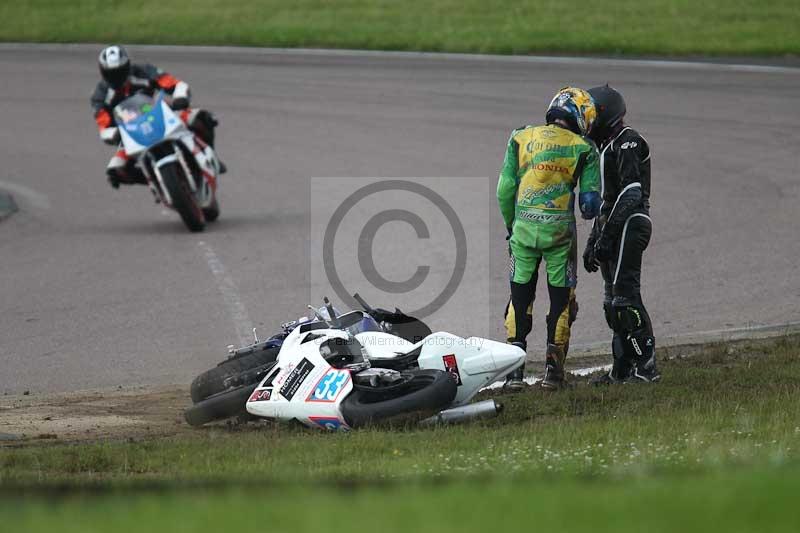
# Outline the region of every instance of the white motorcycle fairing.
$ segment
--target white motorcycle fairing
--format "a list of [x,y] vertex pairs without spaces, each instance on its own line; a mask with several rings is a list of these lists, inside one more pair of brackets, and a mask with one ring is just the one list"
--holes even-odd
[[[345,430],[349,429],[341,413],[340,404],[354,388],[350,370],[333,368],[320,354],[320,344],[331,338],[347,339],[349,334],[338,330],[314,330],[301,333],[301,328],[296,328],[284,341],[278,356],[276,368],[272,370],[252,393],[246,404],[247,411],[253,415],[284,420],[295,419],[307,426],[335,430]],[[312,335],[316,338],[305,340]]]
[[419,350],[418,364],[420,369],[435,369],[447,371],[452,375],[459,387],[453,406],[459,406],[471,400],[478,391],[496,381],[522,365],[525,360],[525,352],[520,348],[512,345],[478,337],[463,338],[446,332],[435,332],[416,344],[390,334],[381,332],[358,333],[356,337],[366,350],[369,358],[375,366],[380,366],[380,361],[401,357],[415,350]]

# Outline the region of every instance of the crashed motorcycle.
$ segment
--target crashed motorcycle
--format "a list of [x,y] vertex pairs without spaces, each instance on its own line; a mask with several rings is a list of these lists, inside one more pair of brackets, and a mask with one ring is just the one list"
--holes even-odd
[[423,323],[396,310],[392,312],[371,308],[356,295],[365,310],[339,315],[326,298],[326,306],[315,312],[315,316],[284,324],[284,333],[233,352],[231,358],[195,380],[192,385],[193,404],[185,413],[186,420],[193,426],[246,412],[254,416],[287,421],[296,420],[308,426],[335,429],[355,428],[398,415],[420,411],[441,412],[437,420],[496,408],[496,404],[465,410],[464,406],[484,387],[500,379],[523,364],[525,353],[517,347],[477,337],[463,338],[444,332],[432,333]]
[[136,158],[136,163],[146,178],[156,201],[178,212],[188,229],[193,232],[202,231],[207,223],[217,219],[220,212],[216,196],[217,180],[220,173],[220,162],[212,147],[196,136],[167,104],[164,93],[160,91],[155,98],[139,92],[115,106],[114,112],[120,135],[122,145],[128,157]]

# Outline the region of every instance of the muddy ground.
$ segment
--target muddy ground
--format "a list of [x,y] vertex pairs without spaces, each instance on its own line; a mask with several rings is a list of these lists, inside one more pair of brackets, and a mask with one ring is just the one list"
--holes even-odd
[[31,394],[0,397],[0,446],[52,441],[117,440],[171,435],[192,431],[183,419],[183,409],[190,403],[188,386],[169,386],[155,389],[144,387],[121,387],[111,390],[82,391],[59,394]]

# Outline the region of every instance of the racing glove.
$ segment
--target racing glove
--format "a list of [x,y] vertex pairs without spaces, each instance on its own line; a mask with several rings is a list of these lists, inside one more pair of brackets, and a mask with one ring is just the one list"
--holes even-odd
[[594,245],[593,241],[588,241],[583,254],[583,261],[585,270],[590,273],[596,272],[599,268],[599,262],[595,254]]
[[115,145],[119,143],[120,139],[118,128],[113,126],[101,129],[99,132],[100,137],[103,142],[110,145]]
[[613,241],[604,230],[600,237],[594,245],[594,256],[597,261],[604,262],[612,259],[614,250]]

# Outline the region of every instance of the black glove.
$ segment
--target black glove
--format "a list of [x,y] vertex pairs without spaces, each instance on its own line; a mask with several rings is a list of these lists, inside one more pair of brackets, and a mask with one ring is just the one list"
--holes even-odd
[[608,237],[604,232],[594,245],[594,256],[597,261],[603,262],[611,260],[614,254],[614,248],[612,239]]
[[179,97],[173,99],[171,107],[173,110],[183,110],[188,108],[190,104],[188,98]]
[[587,244],[583,253],[583,261],[585,270],[590,273],[598,271],[599,266],[599,262],[595,256],[594,245],[590,240]]
[[509,258],[512,254],[510,240],[512,236],[513,228],[511,227],[507,227],[507,232],[506,241],[508,241],[508,252]]

